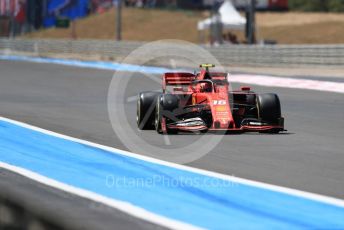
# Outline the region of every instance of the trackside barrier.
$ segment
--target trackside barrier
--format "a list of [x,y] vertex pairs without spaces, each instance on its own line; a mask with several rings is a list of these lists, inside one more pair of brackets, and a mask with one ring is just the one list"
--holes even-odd
[[[216,47],[202,46],[210,52],[224,65],[261,66],[342,66],[344,63],[344,45],[224,45]],[[44,39],[40,40],[32,39],[0,39],[0,53],[10,54],[12,52],[20,52],[38,56],[47,56],[56,54],[75,55],[95,55],[109,59],[120,59],[126,57],[132,51],[145,43],[143,42],[135,42],[123,41],[119,42],[108,40],[70,40]]]

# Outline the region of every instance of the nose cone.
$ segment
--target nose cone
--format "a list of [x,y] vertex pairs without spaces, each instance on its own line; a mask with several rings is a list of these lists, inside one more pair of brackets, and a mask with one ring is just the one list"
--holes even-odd
[[214,128],[219,129],[223,129],[234,128],[234,121],[229,119],[222,119],[220,120],[216,120],[213,125]]

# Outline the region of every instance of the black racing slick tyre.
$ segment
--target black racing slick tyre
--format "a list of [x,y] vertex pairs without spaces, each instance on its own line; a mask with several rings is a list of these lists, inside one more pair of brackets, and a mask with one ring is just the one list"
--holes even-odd
[[154,124],[156,132],[160,134],[162,133],[162,113],[161,96],[163,95],[159,96],[158,97],[156,102],[155,111],[155,115]]
[[137,102],[137,117],[136,117],[138,128],[141,130],[152,130],[154,129],[155,109],[156,102],[158,98],[161,93],[157,92],[141,92],[139,95]]
[[[178,108],[179,104],[179,99],[175,95],[167,94],[163,94],[159,96],[156,102],[155,113],[155,123],[154,121],[155,126],[155,130],[159,133],[163,133],[162,128],[162,118],[164,117],[164,113],[173,112],[174,109]],[[178,130],[173,130],[166,128],[166,132],[169,134],[176,134]]]
[[177,108],[179,107],[179,99],[176,95],[170,94],[163,94],[161,97],[161,101],[160,101],[162,105],[163,110],[169,111],[171,112]]
[[268,94],[258,94],[256,98],[257,101],[258,117],[264,121],[271,123],[276,123],[281,116],[281,108],[280,101],[277,95],[275,94],[270,93]]

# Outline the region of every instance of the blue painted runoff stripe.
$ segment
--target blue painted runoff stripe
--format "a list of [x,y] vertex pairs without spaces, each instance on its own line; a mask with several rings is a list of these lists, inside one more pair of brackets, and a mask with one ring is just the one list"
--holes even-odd
[[0,162],[22,168],[63,183],[113,199],[127,202],[150,212],[175,220],[203,228],[216,229],[232,228],[237,229],[344,229],[344,206],[329,203],[245,184],[201,174],[124,155],[115,151],[109,151],[25,127],[6,120],[0,120]]
[[100,69],[118,71],[135,72],[153,74],[162,74],[168,72],[175,71],[179,70],[172,70],[167,68],[150,66],[143,66],[130,64],[116,63],[112,62],[94,61],[84,61],[72,59],[62,59],[58,58],[38,57],[26,56],[6,55],[0,55],[0,60],[17,61],[25,61],[38,63],[55,64],[85,68],[89,68]]

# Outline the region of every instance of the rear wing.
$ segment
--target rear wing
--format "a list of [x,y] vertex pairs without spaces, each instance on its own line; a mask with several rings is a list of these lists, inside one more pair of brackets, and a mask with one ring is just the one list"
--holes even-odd
[[190,85],[193,80],[195,80],[196,76],[194,74],[190,73],[165,73],[163,76],[163,80],[162,85],[164,93],[166,89],[169,86],[175,87],[182,86]]

